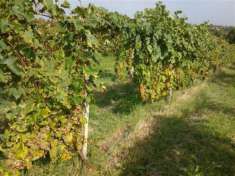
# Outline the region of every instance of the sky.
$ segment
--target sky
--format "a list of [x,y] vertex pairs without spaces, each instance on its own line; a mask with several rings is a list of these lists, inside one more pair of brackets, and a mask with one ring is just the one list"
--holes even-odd
[[[189,22],[197,24],[207,21],[211,23],[216,25],[235,26],[235,0],[162,0],[162,1],[172,13],[177,10],[182,10],[184,15],[188,17]],[[100,6],[104,7],[112,11],[117,11],[128,16],[133,17],[136,11],[144,10],[142,9],[146,8],[150,8],[155,6],[156,0],[82,0],[82,5],[86,6],[87,4],[91,3]],[[78,0],[69,0],[73,7],[79,4]]]

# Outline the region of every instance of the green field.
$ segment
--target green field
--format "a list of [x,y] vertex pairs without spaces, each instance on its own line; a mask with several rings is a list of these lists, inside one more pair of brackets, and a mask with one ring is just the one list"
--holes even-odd
[[[137,96],[133,85],[127,80],[119,81],[115,79],[114,66],[114,58],[111,56],[100,56],[101,64],[95,69],[102,70],[99,82],[105,84],[107,89],[96,92],[94,100],[91,106],[90,121],[89,156],[89,161],[87,164],[87,175],[92,176],[113,176],[117,175],[122,176],[136,176],[140,175],[149,176],[168,175],[173,176],[177,175],[200,176],[229,176],[235,175],[235,63],[222,68],[216,75],[211,76],[208,80],[196,82],[192,87],[180,91],[174,92],[173,100],[169,103],[164,99],[151,104],[145,104],[140,101]],[[55,176],[79,174],[80,166],[79,160],[75,159],[68,162],[59,162],[48,164],[38,163],[25,175],[57,175]]]

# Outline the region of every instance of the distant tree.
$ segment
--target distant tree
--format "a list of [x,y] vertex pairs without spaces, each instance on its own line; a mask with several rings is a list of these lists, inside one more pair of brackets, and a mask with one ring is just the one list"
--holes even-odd
[[212,25],[208,27],[211,27],[209,28],[212,33],[213,34],[218,37],[223,38],[225,39],[227,36],[227,35],[223,27],[219,26],[216,26]]
[[228,41],[231,43],[235,44],[235,27],[232,29],[231,29],[227,36]]

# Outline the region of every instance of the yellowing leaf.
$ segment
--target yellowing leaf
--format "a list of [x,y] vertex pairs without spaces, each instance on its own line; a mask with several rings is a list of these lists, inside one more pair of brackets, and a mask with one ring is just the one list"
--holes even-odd
[[34,37],[32,31],[28,30],[26,31],[22,34],[22,36],[23,40],[27,43],[29,44],[33,44],[33,39]]
[[69,145],[73,143],[73,133],[69,132],[71,133],[69,133],[64,136],[63,137],[64,140],[67,145]]
[[16,150],[16,158],[19,159],[23,160],[27,157],[28,153],[28,148],[22,144],[20,144],[18,148]]

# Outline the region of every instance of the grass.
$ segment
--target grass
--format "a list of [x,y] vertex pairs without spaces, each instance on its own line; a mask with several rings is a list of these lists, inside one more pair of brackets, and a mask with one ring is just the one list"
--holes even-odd
[[[90,161],[90,170],[89,175],[103,175],[103,168],[111,155],[112,151],[117,147],[122,140],[126,136],[132,131],[138,121],[145,116],[146,111],[152,109],[152,104],[148,105],[141,103],[138,96],[134,85],[127,80],[121,81],[115,80],[114,67],[114,59],[109,57],[101,59],[101,66],[99,69],[103,72],[109,72],[110,77],[100,75],[101,77],[101,82],[105,82],[107,88],[104,92],[100,91],[95,93],[95,102],[91,105],[90,122],[91,131],[90,132],[90,151],[89,155]],[[158,106],[153,106],[158,109],[163,103],[163,101],[158,102]],[[107,63],[107,60],[109,60],[108,66],[102,63]],[[112,70],[106,71],[107,68]]]
[[[177,98],[160,113],[156,111],[152,113],[152,120],[145,122],[151,124],[149,127],[151,131],[148,136],[139,138],[137,133],[137,137],[130,137],[131,141],[129,140],[120,145],[118,151],[113,157],[117,161],[105,175],[133,176],[144,175],[142,176],[179,175],[206,176],[229,176],[235,175],[235,72],[234,65],[229,68],[225,68],[217,75],[206,82],[200,84],[204,86],[197,85],[187,90],[186,93],[179,92]],[[138,130],[145,132],[144,128]]]
[[[235,68],[234,64],[229,67],[224,68],[216,75],[205,82],[201,82],[186,90],[176,92],[172,102],[169,106],[164,100],[151,104],[141,104],[135,96],[135,91],[130,84],[119,84],[107,90],[107,92],[98,96],[97,103],[93,105],[94,109],[93,114],[97,115],[93,122],[93,133],[91,138],[95,145],[92,145],[90,155],[91,165],[89,175],[103,175],[136,176],[141,175],[148,176],[169,175],[216,176],[223,176],[235,175]],[[142,133],[148,132],[148,135],[143,137]]]
[[[87,176],[174,176],[178,175],[193,176],[231,176],[235,175],[235,63],[222,69],[218,74],[203,82],[200,82],[188,89],[175,92],[171,103],[169,105],[164,99],[151,104],[142,104],[137,95],[135,86],[127,80],[125,81],[115,81],[114,60],[112,56],[100,57],[100,65],[95,68],[95,72],[101,70],[99,74],[101,78],[98,82],[107,86],[106,90],[98,90],[94,95],[94,101],[91,106],[90,119],[89,161],[87,171]],[[30,171],[25,175],[36,176],[47,175],[60,176],[75,175],[75,173],[80,166],[79,160],[75,159],[67,162],[60,162],[48,164],[36,163],[33,170]]]

